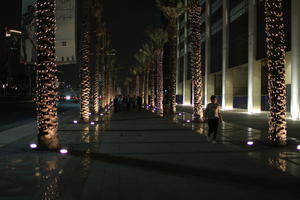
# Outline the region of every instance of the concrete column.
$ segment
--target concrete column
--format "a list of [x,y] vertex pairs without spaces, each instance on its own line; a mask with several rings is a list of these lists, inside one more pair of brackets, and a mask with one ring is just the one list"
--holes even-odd
[[[178,72],[180,72],[179,68],[182,66],[179,65],[180,61],[180,49],[179,45],[177,45],[177,60],[176,75],[176,95],[178,95],[179,79],[180,73]],[[181,21],[177,20],[177,30],[180,31],[180,22]],[[181,44],[180,43],[180,37],[178,34],[177,40],[177,44]]]
[[256,33],[257,27],[256,0],[249,0],[248,3],[249,3],[248,8],[248,113],[256,113],[261,111],[261,68],[260,63],[256,61],[256,42],[257,37]]
[[232,109],[233,107],[233,89],[232,76],[231,72],[228,67],[229,67],[229,22],[230,24],[229,17],[230,12],[229,9],[229,0],[223,0],[223,35],[222,56],[222,108],[223,110],[228,109]]
[[291,73],[292,77],[291,78],[291,115],[293,119],[299,119],[300,117],[300,68],[300,19],[300,11],[299,13],[300,7],[300,1],[298,0],[292,0],[291,12],[292,17],[291,22],[292,32],[291,37],[292,51]]
[[206,53],[205,54],[205,74],[204,81],[205,87],[204,91],[205,99],[205,107],[209,102],[210,104],[210,96],[214,94],[214,80],[210,74],[211,60],[211,14],[210,12],[211,8],[210,4],[210,0],[206,0],[206,10],[205,8],[206,14],[206,20],[205,22],[206,26],[205,35],[206,39],[205,48]]
[[[184,32],[184,66],[183,87],[183,104],[190,104],[190,89],[187,78],[188,64],[188,45],[187,41],[188,35],[188,31],[185,23]],[[186,24],[188,21],[188,15],[186,11],[184,18]],[[185,0],[185,5],[187,6],[188,3],[187,0]]]

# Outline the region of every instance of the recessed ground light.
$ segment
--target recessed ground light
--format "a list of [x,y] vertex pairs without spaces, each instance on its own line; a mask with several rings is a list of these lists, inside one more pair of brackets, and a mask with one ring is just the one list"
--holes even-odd
[[36,149],[37,148],[37,144],[32,143],[31,145],[30,143],[30,148],[32,149]]
[[62,150],[61,148],[59,152],[62,154],[67,154],[68,152],[68,150],[64,148],[62,148]]

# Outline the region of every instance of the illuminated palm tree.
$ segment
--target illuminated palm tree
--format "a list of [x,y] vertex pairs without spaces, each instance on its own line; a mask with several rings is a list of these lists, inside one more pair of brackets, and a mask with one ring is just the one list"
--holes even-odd
[[[156,28],[154,29],[150,29],[146,31],[146,32],[148,36],[154,44],[155,48],[155,62],[156,66],[157,84],[157,108],[161,111],[159,112],[163,112],[163,104],[162,106],[163,100],[163,62],[164,46],[168,39],[167,31],[166,33],[163,28]],[[153,75],[154,77],[154,72]]]
[[101,25],[102,21],[102,14],[103,6],[101,2],[97,0],[92,4],[96,6],[93,7],[93,15],[95,19],[96,33],[96,44],[95,42],[96,47],[94,48],[95,52],[94,54],[95,60],[92,77],[93,82],[92,83],[92,87],[93,95],[92,93],[93,99],[93,103],[92,105],[93,113],[98,114],[99,112],[99,96],[100,76],[100,70],[101,54],[100,56],[101,48],[101,38],[103,34],[103,30]]
[[59,144],[59,140],[57,135],[58,125],[57,106],[58,96],[57,91],[58,87],[57,70],[55,52],[55,31],[56,27],[55,18],[55,0],[37,0],[37,70],[37,104],[38,136],[38,145],[40,149],[58,149],[60,145]]
[[89,63],[90,47],[90,43],[89,18],[89,1],[85,1],[83,2],[84,10],[84,15],[82,19],[82,26],[81,24],[82,31],[80,49],[80,60],[81,64],[80,68],[81,90],[81,96],[80,100],[81,110],[80,109],[81,118],[83,121],[88,122],[89,120],[89,116],[90,108],[89,110],[90,98],[90,72]]
[[136,66],[135,64],[134,72],[136,75],[137,80],[136,85],[139,89],[138,96],[144,97],[145,82],[144,84],[144,82],[145,78],[142,79],[142,87],[139,87],[140,77],[142,77],[146,74],[144,72],[146,67],[147,57],[144,53],[140,52],[139,52],[135,54],[134,57],[136,61]]
[[192,54],[191,58],[192,60],[192,82],[194,90],[194,103],[193,112],[194,120],[197,121],[202,121],[203,119],[203,112],[202,99],[203,93],[202,89],[203,83],[202,84],[201,63],[201,33],[200,26],[201,10],[200,1],[198,0],[191,0],[189,4],[189,17],[191,29]]
[[104,110],[105,108],[105,70],[106,58],[107,40],[107,34],[106,27],[104,23],[102,23],[102,30],[103,30],[101,38],[101,49],[100,54],[101,58],[100,67],[100,90],[99,94],[101,97],[100,106],[101,104],[101,109]]
[[161,10],[168,21],[167,29],[168,35],[168,40],[170,44],[170,59],[171,63],[170,76],[169,90],[170,98],[170,113],[175,113],[176,111],[176,83],[177,51],[177,39],[178,35],[177,22],[178,17],[186,11],[183,0],[156,0],[158,6],[160,10]]
[[286,116],[286,95],[285,72],[285,40],[283,19],[283,15],[282,0],[266,0],[265,3],[266,27],[267,43],[268,71],[268,84],[269,106],[270,111],[269,118],[269,140],[273,143],[281,145],[285,145],[287,137]]
[[[145,68],[145,87],[144,102],[147,106],[149,102],[148,103],[149,87],[149,83],[150,71],[152,71],[153,67],[154,51],[154,47],[152,43],[148,43],[142,46],[144,47],[141,49],[142,53],[144,53],[146,59]],[[152,91],[151,94],[151,102],[153,101],[154,103],[154,96],[152,96]],[[152,72],[151,74],[153,74]],[[153,91],[153,88],[152,89]]]

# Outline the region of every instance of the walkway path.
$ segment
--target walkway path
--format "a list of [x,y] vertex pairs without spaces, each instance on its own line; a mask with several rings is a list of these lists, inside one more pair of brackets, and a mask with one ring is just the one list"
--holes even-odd
[[[191,124],[182,124],[182,120],[175,119],[176,124],[169,119],[162,118],[150,112],[123,111],[118,113],[107,114],[104,118],[94,116],[95,125],[81,123],[75,124],[71,122],[79,117],[75,112],[67,112],[61,119],[59,132],[62,144],[69,149],[69,155],[61,155],[56,153],[32,151],[26,147],[36,136],[31,135],[10,143],[0,148],[0,199],[89,199],[119,200],[123,199],[138,200],[180,200],[187,199],[191,200],[208,199],[281,199],[300,199],[300,192],[298,188],[300,181],[298,177],[275,168],[282,163],[274,154],[285,152],[292,152],[297,159],[300,154],[289,148],[280,150],[260,144],[254,147],[247,147],[241,141],[225,141],[220,136],[218,144],[214,145],[208,142],[203,134],[207,128],[205,124],[200,124],[196,131],[192,131]],[[233,126],[224,126],[220,132],[224,135],[244,131],[244,129]],[[250,155],[257,153],[269,157],[267,162],[262,159],[255,159]],[[299,174],[299,165],[294,165],[295,174]],[[274,168],[269,164],[273,162]]]

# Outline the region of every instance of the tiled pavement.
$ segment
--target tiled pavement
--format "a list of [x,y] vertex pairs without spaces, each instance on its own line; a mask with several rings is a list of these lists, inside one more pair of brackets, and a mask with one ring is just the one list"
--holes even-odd
[[[68,111],[61,119],[59,130],[62,145],[69,149],[69,155],[63,155],[53,152],[43,152],[33,151],[28,148],[28,144],[34,140],[34,126],[29,127],[10,131],[14,134],[23,129],[27,133],[17,140],[6,142],[0,149],[0,199],[10,200],[15,199],[100,199],[111,200],[117,199],[146,200],[217,199],[300,199],[299,182],[299,166],[297,162],[300,154],[291,146],[284,148],[278,148],[267,146],[262,141],[259,130],[251,129],[226,122],[220,129],[220,136],[216,145],[207,142],[204,133],[208,130],[204,123],[184,123],[185,118],[189,115],[175,117],[171,120],[146,111],[140,112],[132,111],[107,114],[104,118],[93,116],[96,125],[81,123],[75,124],[71,122],[78,118],[78,113]],[[244,144],[249,139],[255,140],[255,145],[251,147]],[[0,139],[7,138],[0,132]],[[286,156],[294,162],[287,161]]]

